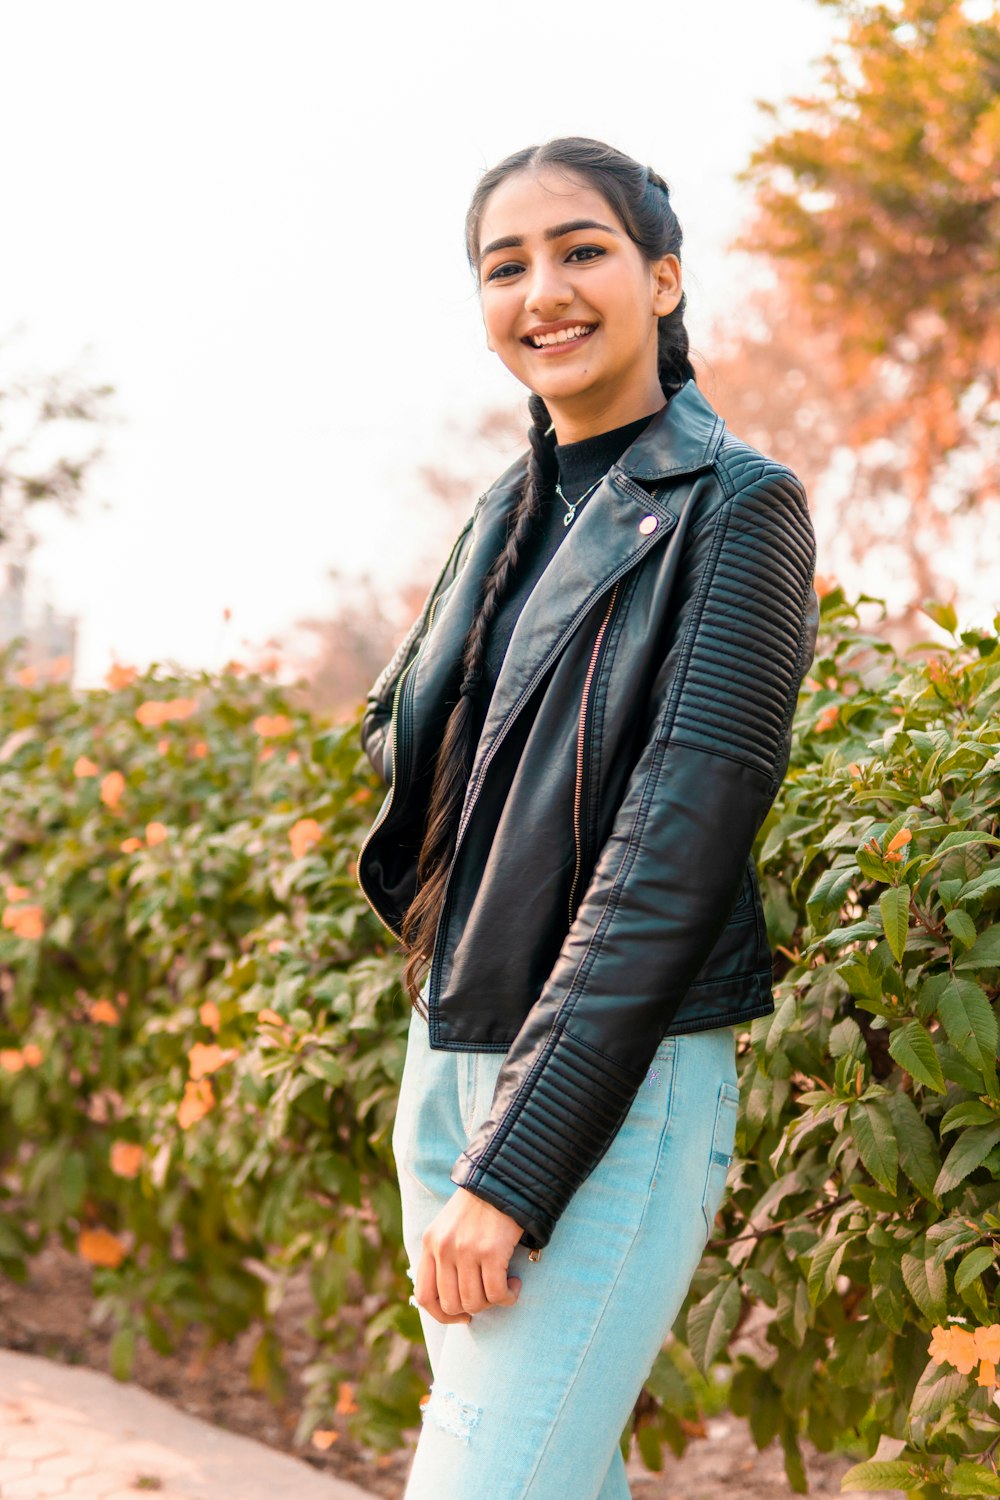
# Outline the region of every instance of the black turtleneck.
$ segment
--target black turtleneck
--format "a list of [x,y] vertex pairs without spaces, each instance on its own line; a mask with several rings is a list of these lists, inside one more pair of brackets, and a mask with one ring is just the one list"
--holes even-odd
[[555,445],[560,486],[569,504],[577,504],[574,521],[564,524],[568,509],[562,498],[551,489],[542,496],[541,507],[532,535],[522,553],[517,575],[493,622],[487,642],[483,678],[474,701],[477,711],[474,744],[478,742],[498,675],[518,617],[530,593],[573,525],[578,524],[581,511],[589,501],[589,493],[620,458],[653,419],[654,413],[623,426],[571,443]]

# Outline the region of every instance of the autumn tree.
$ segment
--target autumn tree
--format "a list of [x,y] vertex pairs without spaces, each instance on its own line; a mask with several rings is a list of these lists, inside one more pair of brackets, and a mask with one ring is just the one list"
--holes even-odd
[[734,248],[767,258],[774,270],[773,287],[759,296],[757,314],[738,339],[722,340],[712,360],[722,410],[735,429],[779,454],[793,436],[791,461],[825,469],[839,461],[843,517],[859,557],[880,541],[898,549],[912,581],[913,604],[949,589],[935,561],[959,529],[971,538],[991,503],[1000,499],[996,464],[1000,395],[1000,27],[996,5],[956,0],[898,0],[893,5],[824,0],[843,15],[843,37],[822,61],[822,81],[814,96],[788,100],[792,122],[782,123],[775,105],[759,104],[777,122],[773,138],[754,152],[741,178],[755,188],[755,210]]

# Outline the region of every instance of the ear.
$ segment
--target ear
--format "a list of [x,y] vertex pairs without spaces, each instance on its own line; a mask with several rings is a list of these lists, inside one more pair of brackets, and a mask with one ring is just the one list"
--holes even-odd
[[676,255],[669,254],[652,263],[650,268],[651,272],[653,299],[652,310],[655,316],[662,317],[672,312],[680,301],[683,291],[680,261]]

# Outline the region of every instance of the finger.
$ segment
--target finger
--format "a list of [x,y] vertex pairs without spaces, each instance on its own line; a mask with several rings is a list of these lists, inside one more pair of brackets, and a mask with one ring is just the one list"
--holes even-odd
[[456,1267],[458,1288],[462,1307],[467,1313],[476,1313],[485,1309],[490,1303],[484,1285],[483,1268],[470,1251],[464,1255],[460,1257]]
[[459,1286],[457,1267],[454,1261],[443,1259],[436,1261],[436,1294],[441,1307],[449,1316],[460,1316],[473,1310],[464,1308]]
[[415,1282],[415,1296],[419,1304],[436,1320],[442,1323],[469,1322],[471,1316],[460,1310],[456,1315],[446,1312],[441,1304],[437,1279],[437,1266],[433,1255],[425,1248],[422,1254]]
[[484,1291],[490,1305],[509,1306],[516,1302],[521,1289],[521,1278],[507,1276],[508,1263],[501,1260],[488,1263],[482,1267]]

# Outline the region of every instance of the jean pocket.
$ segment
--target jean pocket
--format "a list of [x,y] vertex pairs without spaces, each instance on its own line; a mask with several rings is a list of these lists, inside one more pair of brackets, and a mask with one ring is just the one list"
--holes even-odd
[[715,1219],[724,1201],[728,1172],[734,1153],[739,1096],[738,1086],[725,1079],[720,1086],[716,1103],[711,1152],[705,1179],[702,1197],[702,1210],[705,1226],[706,1240],[711,1237]]

